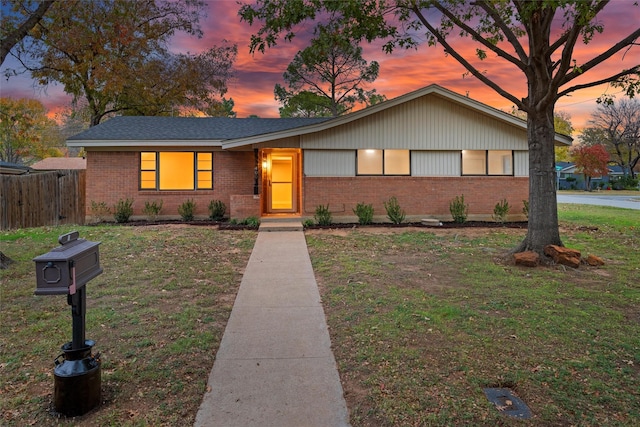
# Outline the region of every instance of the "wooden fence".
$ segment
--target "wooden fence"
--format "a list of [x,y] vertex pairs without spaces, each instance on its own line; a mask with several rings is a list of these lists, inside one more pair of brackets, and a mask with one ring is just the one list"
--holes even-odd
[[4,230],[51,225],[70,224],[84,224],[85,216],[85,194],[86,172],[82,170],[60,170],[51,172],[33,173],[22,175],[0,175],[0,229]]

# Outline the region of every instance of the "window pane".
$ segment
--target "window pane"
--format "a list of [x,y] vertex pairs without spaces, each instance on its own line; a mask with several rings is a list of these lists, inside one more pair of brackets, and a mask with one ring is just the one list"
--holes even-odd
[[159,188],[162,190],[194,190],[194,153],[190,152],[159,152]]
[[141,174],[141,180],[140,187],[143,189],[155,189],[156,187],[156,175],[155,171],[142,171]]
[[462,175],[486,175],[486,162],[485,160],[486,152],[482,150],[462,150]]
[[197,153],[198,169],[199,170],[212,170],[212,153]]
[[410,175],[410,161],[409,150],[384,150],[384,173],[387,175]]
[[381,175],[383,172],[383,155],[382,150],[373,150],[370,149],[366,150],[357,150],[357,173],[360,175]]
[[152,152],[142,152],[141,155],[141,170],[156,170],[156,153]]
[[503,150],[497,151],[488,151],[488,170],[489,175],[512,175],[512,151]]
[[211,189],[212,187],[212,172],[208,171],[198,171],[198,189]]

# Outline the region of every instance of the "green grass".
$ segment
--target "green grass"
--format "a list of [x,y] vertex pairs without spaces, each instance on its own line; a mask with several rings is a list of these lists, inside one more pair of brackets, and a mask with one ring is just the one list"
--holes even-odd
[[[222,231],[208,227],[140,227],[105,225],[92,227],[47,227],[0,233],[2,251],[16,261],[8,270],[0,270],[0,288],[2,319],[0,329],[0,411],[3,415],[0,424],[9,426],[40,425],[44,426],[65,425],[171,426],[192,424],[206,387],[206,382],[240,282],[242,270],[246,264],[257,233],[246,231]],[[101,352],[102,392],[103,402],[99,409],[76,420],[59,419],[51,414],[53,394],[53,360],[60,352],[60,346],[71,339],[71,314],[65,296],[34,296],[35,274],[33,258],[58,246],[57,237],[76,228],[84,239],[100,242],[100,262],[105,272],[87,284],[86,338],[96,340],[94,351]]]
[[565,244],[605,258],[606,265],[598,268],[582,266],[577,270],[559,267],[521,268],[502,261],[502,256],[523,238],[524,232],[501,230],[473,231],[401,231],[397,234],[376,234],[357,229],[346,234],[308,233],[307,241],[320,287],[353,426],[458,425],[515,425],[500,413],[484,397],[482,387],[501,386],[511,387],[531,408],[535,419],[517,424],[536,426],[576,425],[587,426],[635,426],[640,422],[640,249],[637,211],[561,205],[560,216]]

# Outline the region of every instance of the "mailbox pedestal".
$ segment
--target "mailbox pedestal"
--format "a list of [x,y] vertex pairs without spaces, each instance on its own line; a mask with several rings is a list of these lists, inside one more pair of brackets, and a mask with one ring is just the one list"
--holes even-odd
[[72,319],[72,340],[61,347],[62,352],[54,361],[54,406],[56,411],[67,416],[75,416],[82,415],[99,405],[101,390],[100,355],[93,356],[91,351],[96,342],[85,339],[86,294],[85,284],[91,279],[102,273],[99,263],[98,242],[91,242],[78,238],[78,232],[72,232],[59,237],[60,247],[54,249],[48,253],[35,258],[37,287],[35,295],[67,295],[68,302],[71,307]]

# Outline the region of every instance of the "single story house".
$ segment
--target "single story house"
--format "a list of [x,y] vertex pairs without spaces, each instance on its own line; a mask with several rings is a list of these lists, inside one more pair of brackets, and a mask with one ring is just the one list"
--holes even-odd
[[[372,204],[377,220],[386,218],[384,203],[394,195],[410,220],[428,217],[450,221],[449,205],[454,196],[463,195],[469,206],[469,219],[489,219],[496,203],[505,198],[513,207],[511,219],[521,219],[522,201],[528,199],[528,151],[526,121],[436,85],[430,86],[338,118],[273,118],[115,117],[68,139],[69,147],[85,147],[87,162],[86,206],[92,201],[112,206],[120,199],[133,199],[134,216],[141,216],[145,201],[163,201],[163,214],[176,216],[178,206],[189,199],[196,201],[196,215],[206,218],[210,201],[221,200],[227,207],[227,215],[233,218],[280,216],[312,217],[319,205],[328,206],[336,221],[356,219],[352,209],[359,203]],[[556,134],[556,145],[571,145],[571,138]]]
[[[577,170],[576,165],[572,162],[557,162],[556,164],[557,178],[557,189],[562,190],[586,190],[585,175]],[[624,176],[624,171],[620,166],[614,165],[609,165],[607,168],[609,174],[591,178],[591,189],[593,190],[611,188],[611,184],[617,179]]]

